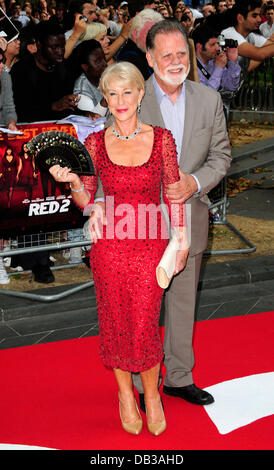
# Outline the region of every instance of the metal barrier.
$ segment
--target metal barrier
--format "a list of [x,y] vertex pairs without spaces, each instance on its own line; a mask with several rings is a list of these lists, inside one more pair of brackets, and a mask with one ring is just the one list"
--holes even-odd
[[[81,236],[72,229],[70,241],[63,241],[64,231],[42,233],[30,235],[14,237],[7,241],[10,248],[0,252],[0,257],[2,258],[36,252],[60,250],[76,247],[85,247],[90,245],[90,241]],[[19,297],[27,299],[48,302],[59,300],[67,296],[94,285],[94,281],[89,281],[77,286],[67,288],[63,292],[55,294],[39,294],[27,292],[22,292],[14,290],[0,289],[0,294],[5,294],[15,297]],[[55,266],[50,269],[54,270],[70,268],[74,266],[79,266],[80,262],[75,264],[70,264]],[[24,271],[20,273],[24,275]]]
[[[64,250],[75,247],[86,247],[90,245],[90,241],[84,238],[83,231],[79,236],[79,231],[72,230],[67,232],[71,232],[70,240],[64,242],[64,231],[55,232],[49,232],[37,234],[14,237],[7,242],[10,249],[5,248],[5,251],[0,251],[1,258],[36,252],[60,250]],[[217,255],[243,253],[249,253],[255,251],[256,247],[238,230],[226,219],[227,198],[226,189],[226,177],[209,193],[209,197],[212,203],[208,210],[218,209],[219,219],[213,223],[217,225],[226,225],[250,248],[231,249],[233,250],[207,250],[203,254]],[[59,300],[67,296],[94,285],[94,281],[89,281],[74,287],[70,287],[62,292],[55,294],[39,294],[28,292],[23,292],[5,289],[0,289],[0,294],[4,294],[17,297],[46,302],[50,302]],[[53,267],[50,269],[55,270],[69,268],[80,264],[68,264]]]
[[[235,109],[247,111],[274,111],[274,94],[273,90],[274,80],[274,58],[270,58],[261,63],[254,71],[248,73],[239,93],[233,100],[230,106],[231,110]],[[215,209],[219,209],[219,219],[214,222],[217,225],[226,225],[250,248],[246,248],[227,250],[207,250],[204,254],[218,255],[226,254],[249,253],[254,252],[256,248],[240,231],[227,220],[226,215],[227,206],[226,177],[209,193],[209,198],[212,203],[209,208],[210,211]]]
[[[9,240],[10,249],[5,249],[5,251],[0,251],[0,258],[36,252],[46,251],[63,250],[75,247],[86,247],[90,245],[90,241],[81,236],[77,233],[74,241],[73,235],[69,241],[63,241],[63,232],[52,232],[16,237]],[[209,250],[204,252],[204,254],[217,255],[243,253],[249,253],[255,251],[256,247],[238,230],[226,219],[227,196],[226,193],[226,179],[224,178],[209,194],[212,203],[208,210],[218,208],[218,213],[222,212],[219,220],[213,222],[217,225],[227,225],[249,248],[236,249],[230,250]],[[66,296],[71,295],[84,289],[93,286],[94,282],[92,280],[73,287],[65,288],[65,290],[56,294],[39,294],[32,292],[23,292],[14,290],[0,289],[0,294],[10,295],[10,296],[45,302],[50,302],[60,300]],[[80,264],[68,264],[53,267],[50,269],[54,270],[70,268]]]
[[274,111],[274,94],[273,90],[274,82],[274,58],[269,58],[262,62],[254,71],[248,72],[244,82],[237,96],[233,100],[231,104],[231,109],[258,111]]
[[248,253],[255,252],[256,248],[235,226],[228,221],[226,217],[227,207],[227,194],[226,185],[227,179],[223,177],[223,180],[214,188],[210,191],[208,195],[211,202],[209,209],[209,211],[216,209],[218,210],[219,219],[214,221],[214,224],[219,225],[225,225],[231,229],[249,248],[230,249],[224,250],[207,250],[203,253],[206,255],[223,255],[227,254]]
[[[254,71],[248,72],[244,82],[238,94],[231,103],[230,110],[253,111],[274,111],[274,94],[273,90],[274,80],[274,58],[270,58],[262,62]],[[254,252],[256,248],[248,239],[227,220],[226,215],[227,204],[226,183],[226,177],[209,193],[209,198],[212,203],[208,210],[219,208],[220,218],[214,222],[217,225],[226,225],[250,248],[235,249],[231,250],[209,250],[204,253],[214,255],[244,253]]]

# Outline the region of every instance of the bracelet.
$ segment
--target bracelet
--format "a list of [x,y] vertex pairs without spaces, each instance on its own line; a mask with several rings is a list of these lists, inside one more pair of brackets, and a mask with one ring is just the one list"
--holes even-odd
[[82,185],[81,189],[77,190],[72,187],[71,183],[69,183],[69,184],[71,191],[78,193],[79,192],[83,191],[85,189],[84,184],[83,182]]

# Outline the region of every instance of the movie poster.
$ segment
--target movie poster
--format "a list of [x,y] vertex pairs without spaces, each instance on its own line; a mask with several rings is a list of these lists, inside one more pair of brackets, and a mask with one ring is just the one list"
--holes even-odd
[[77,138],[74,126],[67,124],[40,123],[34,124],[17,125],[18,130],[22,131],[23,135],[15,135],[11,137],[4,133],[0,133],[0,237],[13,236],[43,232],[64,230],[83,227],[86,220],[81,211],[73,202],[68,184],[58,183],[54,180],[48,171],[38,168],[34,158],[27,150],[25,144],[34,137],[40,133],[54,130],[67,133]]

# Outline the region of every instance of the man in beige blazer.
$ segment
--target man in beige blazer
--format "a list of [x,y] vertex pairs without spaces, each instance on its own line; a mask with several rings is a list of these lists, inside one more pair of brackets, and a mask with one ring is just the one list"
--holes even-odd
[[[142,102],[140,117],[143,122],[156,126],[165,127],[171,130],[176,141],[181,178],[180,182],[169,186],[167,196],[174,202],[187,201],[188,224],[191,228],[191,242],[189,254],[186,250],[187,263],[185,269],[174,278],[165,296],[165,333],[164,346],[166,373],[163,390],[166,394],[179,397],[195,404],[204,405],[212,403],[214,399],[211,395],[197,387],[193,382],[192,371],[194,364],[194,357],[192,345],[196,296],[203,251],[207,248],[208,232],[208,192],[218,184],[225,175],[231,163],[231,153],[221,98],[217,92],[200,84],[185,79],[189,69],[189,56],[187,48],[187,39],[181,25],[172,21],[165,20],[152,27],[147,36],[147,61],[154,70],[154,74],[146,81],[146,92]],[[139,375],[133,374],[134,383],[140,394],[140,408],[145,410],[144,397]]]

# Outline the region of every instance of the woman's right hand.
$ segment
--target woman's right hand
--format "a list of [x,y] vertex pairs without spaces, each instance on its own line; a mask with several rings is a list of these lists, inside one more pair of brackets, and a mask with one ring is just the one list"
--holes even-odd
[[130,19],[127,23],[124,23],[122,28],[120,32],[120,36],[126,37],[127,38],[129,37],[129,33],[132,25],[133,19],[134,18]]
[[189,250],[187,249],[185,250],[178,250],[176,256],[176,263],[174,273],[175,276],[185,268],[189,252]]
[[53,165],[49,170],[50,173],[57,182],[64,183],[71,183],[76,186],[79,182],[79,186],[83,185],[82,184],[80,179],[78,175],[76,174],[71,172],[71,170],[67,167],[62,167],[59,165]]
[[176,263],[175,267],[174,274],[175,275],[182,271],[185,267],[189,253],[189,246],[188,231],[186,226],[181,226],[183,227],[174,227],[174,231],[177,239],[178,245],[178,250],[176,256]]
[[100,201],[98,202],[97,202],[93,205],[93,209],[88,222],[91,243],[97,243],[98,239],[102,239],[102,227],[103,225],[107,225],[107,222],[105,210],[105,203]]

